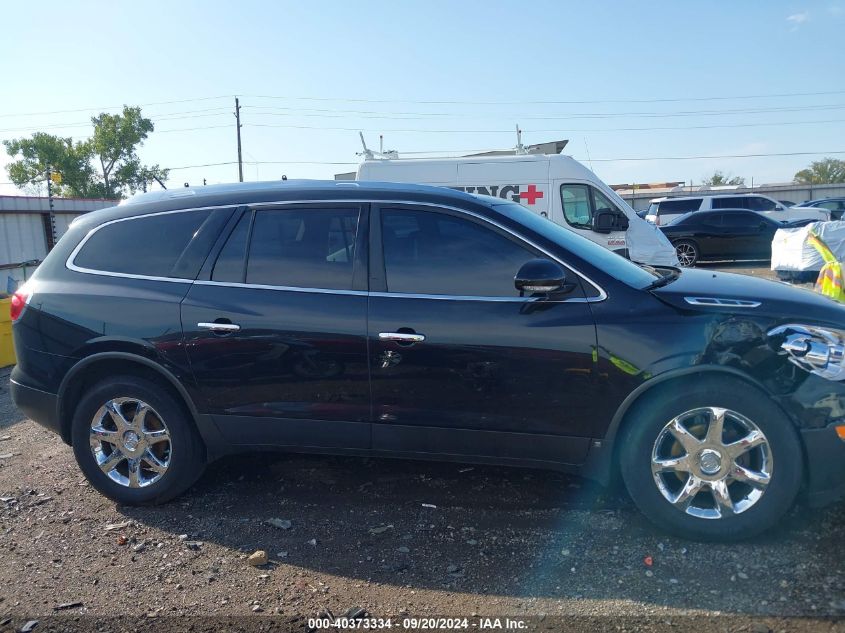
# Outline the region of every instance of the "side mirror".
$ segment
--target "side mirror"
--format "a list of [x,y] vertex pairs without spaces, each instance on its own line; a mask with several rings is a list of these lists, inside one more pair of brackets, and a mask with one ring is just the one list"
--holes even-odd
[[593,216],[592,227],[592,231],[600,233],[609,233],[615,231],[624,231],[628,229],[629,223],[627,216],[619,210],[607,208],[603,208],[596,211]]
[[526,262],[520,269],[514,279],[514,284],[519,293],[550,293],[566,289],[566,273],[560,265],[547,259],[536,259]]

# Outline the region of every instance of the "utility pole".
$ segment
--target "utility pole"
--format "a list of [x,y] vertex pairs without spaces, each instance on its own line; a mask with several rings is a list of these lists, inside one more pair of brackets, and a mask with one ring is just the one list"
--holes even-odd
[[54,206],[52,190],[52,183],[53,175],[50,165],[47,168],[47,187],[49,211],[48,215],[49,219],[48,236],[47,244],[48,248],[48,252],[53,248],[56,242],[56,228],[54,210]]
[[242,158],[241,135],[240,110],[239,100],[236,96],[235,101],[235,111],[237,130],[237,144],[238,160],[239,182],[243,182],[243,167]]

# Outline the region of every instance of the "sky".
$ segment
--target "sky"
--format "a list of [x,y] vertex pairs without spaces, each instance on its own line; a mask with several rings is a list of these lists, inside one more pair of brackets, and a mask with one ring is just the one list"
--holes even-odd
[[[284,1],[48,2],[4,2],[0,8],[5,54],[0,57],[0,139],[23,137],[37,130],[81,140],[91,133],[90,116],[138,104],[156,127],[139,152],[143,162],[171,168],[168,187],[234,181],[238,179],[234,97],[241,99],[244,179],[324,178],[355,169],[361,148],[358,131],[363,131],[370,147],[378,147],[381,132],[386,146],[406,157],[514,147],[518,123],[526,144],[569,138],[566,152],[589,166],[607,183],[699,181],[718,169],[757,183],[785,182],[812,161],[829,155],[845,159],[845,1],[580,2],[554,1]],[[0,195],[18,192],[1,169]],[[12,160],[0,149],[0,167]],[[712,158],[752,154],[766,156]]]

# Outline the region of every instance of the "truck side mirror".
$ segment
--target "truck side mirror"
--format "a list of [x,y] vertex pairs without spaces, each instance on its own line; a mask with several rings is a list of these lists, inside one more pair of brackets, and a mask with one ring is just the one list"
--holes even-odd
[[599,233],[609,233],[613,231],[624,231],[628,229],[629,225],[629,219],[620,211],[615,209],[603,208],[596,211],[593,216],[592,227],[593,231]]

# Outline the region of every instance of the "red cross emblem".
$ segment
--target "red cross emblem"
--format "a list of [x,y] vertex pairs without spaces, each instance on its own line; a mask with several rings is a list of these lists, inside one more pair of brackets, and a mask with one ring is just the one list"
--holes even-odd
[[544,193],[542,191],[538,191],[535,185],[531,183],[528,187],[527,192],[521,192],[519,196],[521,200],[526,200],[528,205],[534,205],[537,199],[541,199],[544,197]]

